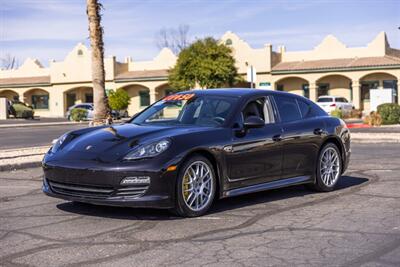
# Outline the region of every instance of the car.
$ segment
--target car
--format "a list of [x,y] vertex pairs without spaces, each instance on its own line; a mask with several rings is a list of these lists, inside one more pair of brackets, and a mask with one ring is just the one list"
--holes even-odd
[[180,216],[187,217],[201,216],[209,210],[214,200],[293,185],[305,184],[318,191],[331,191],[336,187],[341,176],[348,166],[350,155],[350,133],[342,119],[331,117],[318,106],[304,97],[288,93],[269,90],[228,88],[186,91],[167,96],[148,107],[125,123],[80,129],[62,135],[45,155],[42,164],[44,173],[43,192],[50,196],[71,201],[103,205],[169,209]]
[[17,118],[34,119],[34,109],[26,104],[17,100],[7,100],[8,111],[8,115],[11,116],[15,116],[13,117]]
[[[87,110],[87,115],[86,119],[89,120],[93,120],[94,112],[94,107],[93,103],[81,103],[72,106],[68,108],[66,115],[66,116],[68,120],[72,120],[71,115],[71,111],[78,108]],[[122,114],[118,111],[112,110],[111,113],[113,119],[119,119],[124,116],[127,116],[127,111],[123,111]]]
[[344,114],[350,114],[354,107],[351,103],[348,102],[346,98],[337,96],[320,96],[317,101],[317,104],[329,114],[334,110],[337,109],[341,110]]

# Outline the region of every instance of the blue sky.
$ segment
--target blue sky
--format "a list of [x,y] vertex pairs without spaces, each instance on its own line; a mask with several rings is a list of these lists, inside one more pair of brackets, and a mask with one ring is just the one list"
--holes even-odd
[[[396,0],[336,0],[304,1],[296,0],[277,1],[257,0],[238,1],[230,0],[108,0],[103,0],[104,11],[103,24],[105,32],[106,55],[115,55],[120,61],[126,56],[131,56],[135,60],[148,60],[157,55],[158,49],[155,43],[155,36],[161,27],[175,27],[181,24],[189,25],[191,38],[210,36],[219,37],[225,32],[230,30],[237,33],[253,47],[261,47],[266,43],[272,43],[275,47],[283,43],[289,51],[313,49],[327,34],[333,34],[348,46],[364,46],[369,42],[381,31],[386,31],[392,47],[400,48],[400,1]],[[22,62],[27,56],[37,58],[46,66],[49,59],[62,60],[77,42],[88,43],[87,22],[85,4],[86,0],[0,0],[0,57],[7,53],[14,55]]]

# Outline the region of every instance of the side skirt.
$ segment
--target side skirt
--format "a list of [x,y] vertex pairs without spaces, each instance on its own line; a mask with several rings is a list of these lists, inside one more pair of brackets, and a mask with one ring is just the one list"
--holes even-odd
[[295,177],[284,179],[278,180],[270,182],[254,185],[241,188],[234,189],[224,192],[223,197],[228,197],[257,192],[262,191],[279,188],[295,185],[313,182],[313,180],[312,176],[297,176],[299,177]]

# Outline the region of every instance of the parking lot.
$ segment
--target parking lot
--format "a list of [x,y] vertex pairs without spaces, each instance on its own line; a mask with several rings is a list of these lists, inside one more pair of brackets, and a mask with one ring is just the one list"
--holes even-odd
[[400,266],[400,144],[354,144],[350,168],[340,182],[339,189],[330,193],[313,193],[301,186],[264,192],[217,201],[210,214],[200,218],[184,219],[175,217],[166,211],[95,206],[72,203],[47,197],[41,193],[41,168],[20,170],[9,172],[0,172],[0,266],[79,266],[83,265],[102,266],[161,266],[165,265],[188,266],[273,266]]

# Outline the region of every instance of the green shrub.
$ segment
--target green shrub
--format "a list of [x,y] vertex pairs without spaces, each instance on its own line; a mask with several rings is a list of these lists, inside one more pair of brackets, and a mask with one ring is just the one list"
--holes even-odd
[[128,94],[125,90],[120,88],[115,91],[114,90],[110,90],[108,97],[110,108],[113,110],[122,110],[127,109],[128,106],[130,102],[130,98]]
[[14,103],[12,106],[14,112],[14,116],[18,118],[32,118],[34,117],[34,113],[33,109],[32,109],[28,107],[22,103]]
[[384,103],[386,104],[382,104],[377,107],[377,111],[380,115],[382,118],[382,124],[395,124],[400,123],[400,105],[399,105],[395,103]]
[[79,108],[75,108],[71,110],[71,120],[76,121],[81,121],[86,119],[87,117],[87,110],[85,109]]
[[331,110],[331,115],[332,117],[343,118],[343,114],[341,110],[337,109],[336,109],[332,111]]

